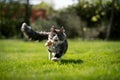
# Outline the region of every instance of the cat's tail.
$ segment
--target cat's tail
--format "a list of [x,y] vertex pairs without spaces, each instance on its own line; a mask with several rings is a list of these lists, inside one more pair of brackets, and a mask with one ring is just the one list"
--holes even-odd
[[48,36],[49,32],[41,32],[43,31],[39,32],[32,30],[30,26],[29,26],[25,23],[23,23],[21,27],[21,30],[23,34],[25,37],[26,38],[30,40],[37,40],[41,41],[48,38]]

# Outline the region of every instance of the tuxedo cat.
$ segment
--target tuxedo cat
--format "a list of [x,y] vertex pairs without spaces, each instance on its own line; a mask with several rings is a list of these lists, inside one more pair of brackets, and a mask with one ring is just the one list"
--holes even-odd
[[23,31],[24,36],[30,40],[37,40],[41,41],[45,39],[47,39],[46,43],[45,44],[46,48],[47,47],[49,54],[49,59],[53,61],[59,61],[61,58],[66,52],[68,48],[68,43],[66,37],[65,31],[63,27],[59,29],[55,29],[54,27],[51,27],[50,32],[41,32],[43,31],[39,32],[35,31],[31,29],[32,28],[25,23],[23,23],[21,29],[22,33]]

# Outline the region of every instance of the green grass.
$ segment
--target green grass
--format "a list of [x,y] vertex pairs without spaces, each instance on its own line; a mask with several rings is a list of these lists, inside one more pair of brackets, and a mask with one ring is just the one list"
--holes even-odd
[[49,61],[48,58],[48,53],[46,48],[44,45],[45,42],[26,42],[22,40],[0,40],[0,80],[120,80],[120,43],[119,41],[115,42],[109,41],[111,42],[99,41],[85,41],[73,40],[69,40],[69,48],[66,54],[63,56],[61,61],[57,62]]

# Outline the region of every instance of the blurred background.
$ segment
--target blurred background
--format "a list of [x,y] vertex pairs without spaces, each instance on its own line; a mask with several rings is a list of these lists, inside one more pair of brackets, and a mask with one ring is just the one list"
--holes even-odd
[[11,38],[14,39],[15,38],[19,39],[23,38],[23,36],[20,30],[21,25],[24,21],[25,22],[33,27],[31,28],[37,31],[49,31],[50,27],[53,25],[57,28],[64,26],[63,27],[65,28],[66,32],[68,38],[77,38],[91,40],[95,39],[112,40],[120,40],[120,0],[0,0],[0,39],[7,39]]

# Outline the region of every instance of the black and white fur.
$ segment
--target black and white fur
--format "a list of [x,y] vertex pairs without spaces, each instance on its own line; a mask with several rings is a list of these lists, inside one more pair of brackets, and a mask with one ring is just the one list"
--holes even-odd
[[32,30],[30,26],[29,26],[25,23],[23,23],[21,29],[22,33],[23,31],[24,36],[30,40],[37,40],[41,41],[45,39],[48,39],[45,44],[46,48],[47,47],[49,54],[49,59],[53,61],[59,61],[61,58],[66,52],[68,48],[68,43],[66,37],[65,31],[63,27],[59,29],[55,29],[54,27],[51,27],[50,32],[39,32]]

